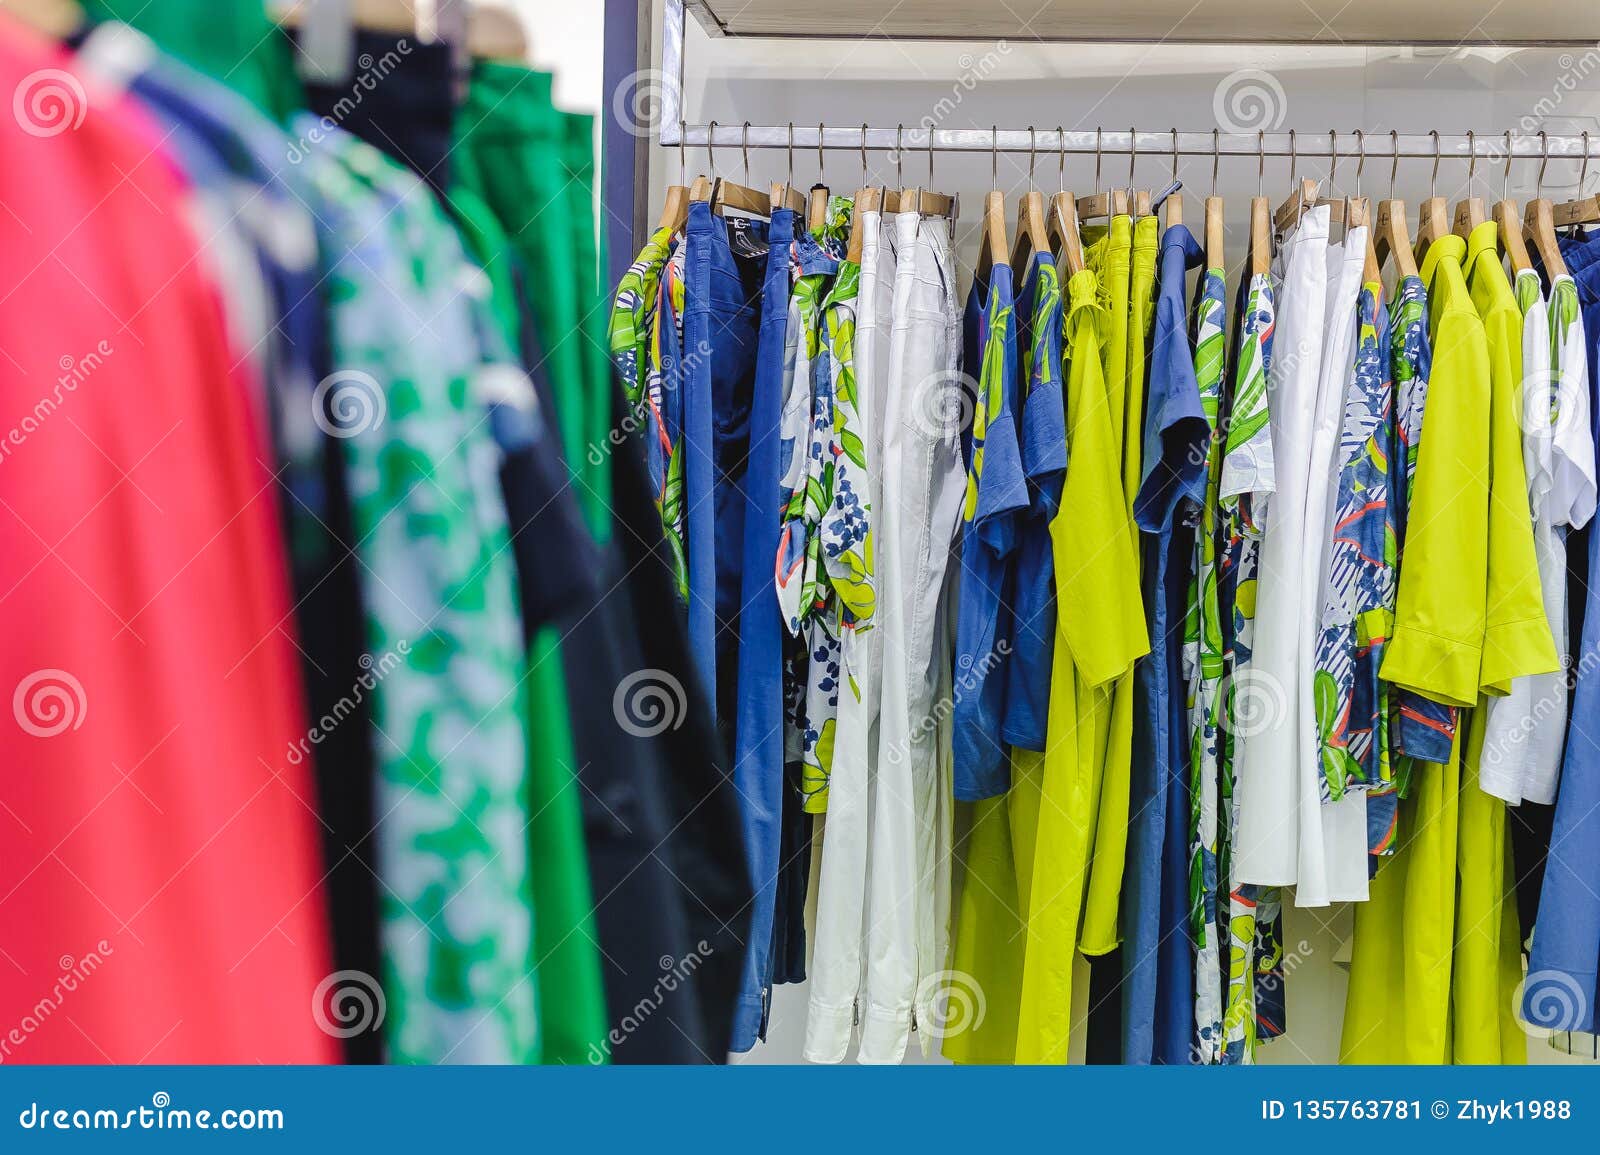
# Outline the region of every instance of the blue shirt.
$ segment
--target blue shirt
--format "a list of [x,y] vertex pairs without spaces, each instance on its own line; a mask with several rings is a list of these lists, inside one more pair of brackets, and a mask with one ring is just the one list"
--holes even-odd
[[1009,764],[1000,731],[1007,657],[1011,649],[1012,608],[1005,597],[1018,529],[1029,501],[1013,414],[1016,409],[1016,330],[1010,267],[998,264],[991,270],[987,287],[974,281],[967,306],[964,373],[977,378],[973,426],[968,439],[967,491],[963,508],[962,567],[959,588],[953,715],[954,792],[957,799],[972,801],[1000,795],[1009,788]]
[[1205,446],[1211,432],[1201,402],[1187,320],[1186,275],[1204,256],[1187,227],[1168,227],[1162,238],[1143,445],[1144,472],[1133,510],[1143,537],[1143,582],[1152,651],[1136,665],[1130,823],[1123,904],[1124,962],[1123,1005],[1124,1063],[1189,1063],[1194,1029],[1192,946],[1188,929],[1188,824],[1190,791],[1181,668],[1182,640],[1195,516],[1205,488]]
[[[1592,663],[1580,662],[1571,708],[1571,717],[1521,1013],[1529,1024],[1553,1030],[1595,1031],[1600,971],[1600,676]],[[1561,239],[1561,253],[1578,286],[1591,371],[1591,390],[1600,361],[1600,238]],[[1587,654],[1600,647],[1600,591],[1582,582],[1572,590],[1573,601],[1584,606],[1580,653]],[[1588,574],[1600,574],[1600,532],[1588,531]],[[1591,395],[1591,419],[1600,419],[1600,400]]]
[[1002,738],[1005,743],[1037,751],[1044,751],[1056,615],[1052,547],[1049,525],[1059,506],[1067,461],[1062,364],[1062,285],[1049,254],[1035,254],[1017,304],[1018,349],[1028,386],[1021,413],[1021,460],[1030,502],[1020,520],[1011,598],[1014,609],[1013,648],[1007,661]]

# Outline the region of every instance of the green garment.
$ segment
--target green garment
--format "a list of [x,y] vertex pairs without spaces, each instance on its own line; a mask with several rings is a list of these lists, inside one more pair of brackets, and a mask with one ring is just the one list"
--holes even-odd
[[[1005,796],[956,807],[970,827],[961,842],[966,872],[954,945],[953,971],[972,976],[987,996],[987,1018],[944,1040],[944,1054],[964,1063],[1065,1063],[1074,1022],[1073,971],[1075,948],[1086,950],[1086,884],[1125,852],[1126,834],[1107,849],[1099,812],[1109,688],[1149,647],[1126,503],[1119,478],[1119,433],[1111,419],[1097,275],[1092,268],[1075,273],[1067,284],[1063,350],[1068,464],[1060,506],[1050,526],[1060,620],[1054,643],[1045,752],[1012,750],[1012,786]],[[1092,555],[1081,549],[1084,539],[1108,543]]]
[[1380,670],[1383,680],[1447,704],[1469,707],[1477,702],[1487,619],[1489,556],[1490,411],[1491,387],[1488,347],[1484,325],[1467,286],[1462,266],[1468,246],[1463,239],[1452,234],[1434,240],[1419,270],[1428,289],[1432,370],[1427,396],[1425,433],[1419,448],[1400,575],[1394,631]]
[[[1082,920],[1081,947],[1085,955],[1105,955],[1120,944],[1119,905],[1124,874],[1131,785],[1133,680],[1131,666],[1107,686],[1097,688],[1092,725],[1095,747],[1090,757],[1099,785],[1094,855]],[[1126,214],[1113,217],[1107,226],[1085,231],[1087,266],[1098,278],[1097,299],[1105,309],[1100,327],[1102,373],[1112,431],[1114,460],[1119,477],[1125,474],[1128,445],[1123,435],[1130,401],[1130,356],[1133,346],[1130,333],[1134,224]],[[1138,529],[1130,514],[1135,491],[1119,485],[1126,514],[1124,524],[1135,549],[1135,576],[1138,571]],[[1155,266],[1151,263],[1145,291],[1153,292]]]
[[465,103],[457,116],[457,145],[453,155],[457,185],[482,197],[502,226],[518,259],[533,277],[528,300],[541,343],[538,350],[553,391],[563,449],[592,533],[602,544],[610,537],[608,432],[611,421],[611,384],[606,335],[607,314],[600,295],[592,203],[592,121],[558,112],[551,102],[552,76],[512,64],[484,60],[475,64]]
[[1558,671],[1560,664],[1543,604],[1522,453],[1523,373],[1522,314],[1503,266],[1498,247],[1498,226],[1491,220],[1471,231],[1464,271],[1487,337],[1490,390],[1489,429],[1491,479],[1488,516],[1488,565],[1486,579],[1486,620],[1480,681],[1484,694],[1505,695],[1513,678]]
[[[528,707],[530,825],[528,830],[534,911],[534,955],[542,1062],[550,1065],[608,1061],[607,1018],[571,727],[568,697],[557,631],[546,627],[532,639],[525,678]],[[520,350],[521,318],[517,300],[515,261],[502,229],[482,200],[468,190],[458,189],[449,198],[467,249],[485,270],[490,284],[490,304],[507,350]]]
[[[381,878],[380,937],[390,1059],[401,1063],[525,1063],[537,1060],[539,1047],[529,851],[528,755],[521,676],[526,664],[495,444],[471,382],[483,365],[484,335],[460,283],[466,258],[455,231],[419,179],[351,136],[333,131],[308,157],[307,171],[318,192],[333,374],[327,408],[345,450],[366,607],[377,778],[375,843]],[[308,131],[316,121],[307,114],[295,125]]]
[[83,0],[84,13],[92,23],[116,21],[132,26],[150,37],[165,51],[244,95],[281,124],[306,102],[294,70],[289,39],[274,26],[261,0]]

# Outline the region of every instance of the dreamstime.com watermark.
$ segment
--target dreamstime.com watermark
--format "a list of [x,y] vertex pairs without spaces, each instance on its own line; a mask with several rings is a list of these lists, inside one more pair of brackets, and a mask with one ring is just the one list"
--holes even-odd
[[380,981],[365,971],[348,969],[334,972],[322,979],[314,989],[311,1000],[311,1014],[318,1028],[331,1037],[345,1039],[380,1029],[386,1017],[386,1000]]
[[77,358],[64,354],[58,360],[57,365],[60,371],[51,392],[41,396],[27,413],[0,438],[0,465],[4,462],[54,415],[67,399],[98,370],[115,350],[110,341],[102,338],[93,349]]
[[400,665],[403,658],[411,652],[410,643],[403,639],[375,660],[370,654],[362,654],[358,662],[364,671],[356,679],[348,693],[343,696],[309,728],[305,736],[287,746],[286,758],[291,765],[298,765],[335,729],[354,714],[360,706],[386,676]]
[[78,77],[63,69],[47,68],[31,72],[20,81],[13,92],[13,115],[20,128],[29,135],[41,138],[53,137],[80,127],[89,111],[86,90]]
[[[590,465],[599,466],[618,448],[650,432],[650,398],[642,398],[638,405],[629,405],[623,418],[609,430],[604,441],[590,443],[586,450],[586,457]],[[676,372],[685,382],[712,353],[711,344],[703,340],[681,357]]]
[[378,428],[385,418],[387,409],[386,397],[382,386],[373,376],[361,370],[340,369],[324,377],[313,390],[311,400],[313,420],[322,431],[331,437],[347,439]]
[[51,1131],[110,1130],[259,1130],[282,1131],[286,1126],[283,1110],[275,1108],[239,1107],[190,1109],[172,1107],[170,1093],[159,1091],[152,1095],[150,1104],[122,1110],[99,1107],[60,1107],[32,1102],[18,1114],[18,1125],[25,1130]]
[[648,668],[630,673],[618,683],[613,696],[613,714],[620,728],[635,737],[650,738],[681,727],[686,719],[688,710],[687,696],[683,685],[673,674],[660,669]]
[[59,974],[49,992],[41,997],[17,1023],[0,1036],[0,1063],[7,1061],[68,1002],[72,995],[97,972],[114,950],[108,940],[100,939],[93,948],[80,956],[62,955],[58,961]]
[[713,948],[703,939],[694,944],[696,948],[679,959],[664,954],[658,961],[661,973],[648,994],[640,998],[618,1023],[609,1030],[604,1040],[590,1045],[588,1060],[593,1066],[607,1062],[613,1049],[621,1044],[636,1031],[665,1004],[669,996],[683,986],[713,952]]
[[31,672],[19,681],[13,693],[12,703],[14,719],[23,731],[36,738],[51,738],[81,727],[87,714],[88,702],[82,682],[66,670],[46,668]]
[[287,158],[291,164],[299,165],[311,149],[322,142],[362,105],[366,95],[375,91],[379,83],[390,75],[413,50],[409,40],[401,37],[393,47],[376,58],[370,53],[361,53],[356,62],[361,71],[354,78],[347,92],[336,101],[328,114],[324,115],[295,141],[288,145]]

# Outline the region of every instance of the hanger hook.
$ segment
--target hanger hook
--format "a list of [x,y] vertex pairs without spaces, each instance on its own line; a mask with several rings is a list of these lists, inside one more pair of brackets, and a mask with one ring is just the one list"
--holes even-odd
[[867,134],[868,126],[865,121],[861,127],[861,142],[860,149],[862,164],[862,182],[864,186],[867,182],[868,172],[867,149]]
[[1467,177],[1466,191],[1467,197],[1471,198],[1476,164],[1476,154],[1475,135],[1474,131],[1469,129],[1467,133],[1469,152],[1469,171]]
[[1257,196],[1261,198],[1264,194],[1265,147],[1264,146],[1265,134],[1265,129],[1258,131],[1258,189]]
[[741,147],[743,163],[743,177],[745,185],[749,185],[748,135],[751,123],[747,120],[742,125]]
[[1330,192],[1337,188],[1336,175],[1338,156],[1337,135],[1336,130],[1330,129],[1329,135],[1330,139],[1330,164],[1328,182]]
[[1536,199],[1542,199],[1542,188],[1549,157],[1548,146],[1548,133],[1542,129],[1538,133],[1541,141],[1541,162],[1538,172],[1536,191]]
[[716,168],[713,145],[717,122],[713,119],[708,126],[706,145],[708,165],[712,178],[716,177]]
[[1389,191],[1389,199],[1394,199],[1395,185],[1399,158],[1400,159],[1397,130],[1391,130],[1391,144],[1392,154],[1391,173]]
[[1130,162],[1128,187],[1130,195],[1132,201],[1132,194],[1136,184],[1135,172],[1137,153],[1137,131],[1136,126],[1130,126]]
[[991,129],[991,190],[998,190],[998,125],[993,125]]
[[934,186],[934,130],[931,123],[927,129],[928,139],[928,182],[930,191]]
[[1507,130],[1505,135],[1506,143],[1506,158],[1503,171],[1502,190],[1502,200],[1509,200],[1509,179],[1512,163],[1513,140],[1511,131]]
[[897,185],[904,188],[903,169],[903,124],[897,124],[895,155],[896,161]]
[[680,119],[679,162],[679,185],[686,184],[686,122]]
[[1440,135],[1437,129],[1430,130],[1434,148],[1434,159],[1430,180],[1430,199],[1436,197],[1436,185],[1437,175],[1440,159]]
[[1036,135],[1035,126],[1030,124],[1028,128],[1030,136],[1029,161],[1029,185],[1031,190],[1034,184],[1034,176],[1036,157]]
[[1363,175],[1365,159],[1364,130],[1357,129],[1353,131],[1357,139],[1358,149],[1358,164],[1356,178],[1356,187],[1355,194],[1357,198],[1361,198],[1363,183]]
[[1213,128],[1213,165],[1210,195],[1215,198],[1216,193],[1220,160],[1220,132],[1219,128]]
[[1297,148],[1296,131],[1291,128],[1289,133],[1290,139],[1290,152],[1289,152],[1291,184],[1295,183],[1297,176]]
[[1095,164],[1095,194],[1099,194],[1101,187],[1101,175],[1103,135],[1103,128],[1097,126],[1096,133]]
[[1178,131],[1174,126],[1171,131],[1173,150],[1172,182],[1177,184],[1179,171],[1178,135]]
[[788,168],[786,182],[786,187],[793,188],[793,166],[794,128],[792,120],[788,125],[787,154]]
[[825,185],[825,178],[824,135],[824,124],[819,121],[817,146],[819,162],[818,185]]
[[1589,130],[1583,130],[1582,134],[1583,150],[1582,165],[1578,184],[1577,195],[1579,199],[1583,198],[1589,160]]
[[1065,131],[1064,126],[1058,125],[1057,131],[1058,139],[1058,191],[1064,193],[1065,189],[1064,173],[1066,152],[1065,143]]

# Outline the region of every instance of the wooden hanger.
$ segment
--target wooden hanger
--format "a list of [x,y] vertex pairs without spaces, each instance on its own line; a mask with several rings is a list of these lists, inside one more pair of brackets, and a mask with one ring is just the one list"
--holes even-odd
[[1051,198],[1047,234],[1050,252],[1057,254],[1058,273],[1063,282],[1087,267],[1078,224],[1078,210],[1072,193],[1060,190]]
[[1258,188],[1256,196],[1250,202],[1249,260],[1251,277],[1270,274],[1273,236],[1271,225],[1271,204],[1263,194],[1265,162],[1265,131],[1261,129],[1258,133]]
[[1389,197],[1379,202],[1374,230],[1374,251],[1380,270],[1388,256],[1393,255],[1398,275],[1402,278],[1417,275],[1413,245],[1408,230],[1407,213],[1404,201],[1395,198],[1394,193],[1399,157],[1397,131],[1391,130],[1392,155]]
[[871,212],[880,212],[883,204],[882,190],[875,186],[865,186],[857,191],[853,204],[851,224],[845,259],[859,265],[862,259],[864,240],[864,214]]
[[[910,186],[886,193],[884,205],[884,212],[916,212],[924,216],[953,217],[955,210],[955,199],[951,196],[935,192],[928,188]],[[933,131],[928,129],[928,180],[931,187],[934,177],[934,148]],[[898,143],[900,133],[897,128],[897,176],[903,185],[903,172],[898,160],[904,154]]]
[[1218,140],[1221,130],[1213,128],[1213,169],[1210,193],[1203,201],[1204,242],[1208,269],[1226,270],[1225,255],[1225,222],[1223,198],[1217,195],[1217,180],[1220,163]]
[[1130,126],[1130,158],[1128,188],[1128,201],[1132,204],[1131,215],[1134,221],[1151,215],[1151,192],[1147,189],[1136,189],[1135,184],[1135,176],[1137,156],[1137,129]]
[[1175,128],[1171,130],[1172,136],[1173,159],[1171,190],[1162,201],[1162,206],[1165,211],[1165,226],[1169,228],[1183,224],[1183,209],[1181,185],[1179,173],[1178,134]]
[[1465,240],[1477,226],[1485,223],[1488,219],[1484,201],[1480,198],[1471,195],[1476,164],[1475,135],[1470,129],[1467,134],[1469,143],[1469,171],[1466,184],[1467,196],[1456,205],[1453,215],[1453,232]]
[[803,213],[806,208],[806,198],[797,190],[785,183],[775,181],[770,188],[770,211],[776,211],[786,207],[797,214]]
[[1046,236],[1047,250],[1055,256],[1058,276],[1063,284],[1074,275],[1087,267],[1078,222],[1078,211],[1075,197],[1065,189],[1065,126],[1058,126],[1058,190],[1050,199],[1047,213]]
[[770,187],[769,211],[774,212],[786,207],[798,215],[806,210],[806,198],[793,187],[793,126],[792,121],[789,125],[788,160],[788,168],[785,182],[774,182]]
[[1051,250],[1045,216],[1045,203],[1043,195],[1036,190],[1030,190],[1018,200],[1016,234],[1011,252],[1013,271],[1020,273],[1026,262],[1034,254],[1050,254]]
[[986,282],[990,271],[997,261],[1008,261],[1011,251],[1005,225],[1005,197],[998,189],[998,127],[992,126],[991,168],[992,182],[991,190],[985,197],[978,258],[975,268],[975,280]]
[[1380,267],[1386,258],[1392,254],[1398,274],[1402,277],[1417,275],[1414,246],[1409,235],[1405,202],[1390,197],[1379,203],[1375,231],[1375,251]]
[[675,233],[681,231],[687,220],[688,206],[690,202],[690,190],[681,184],[668,186],[662,213],[656,229],[669,228]]
[[1257,196],[1251,199],[1250,224],[1250,259],[1252,276],[1270,274],[1272,255],[1272,224],[1270,202],[1265,196]]
[[1524,216],[1525,238],[1533,244],[1540,257],[1548,279],[1552,282],[1558,277],[1568,275],[1556,236],[1551,202],[1543,196],[1542,188],[1548,159],[1548,141],[1546,132],[1541,129],[1542,155],[1536,186],[1536,197],[1527,204]]
[[1290,129],[1290,162],[1292,191],[1280,205],[1272,218],[1276,233],[1281,235],[1297,220],[1305,208],[1316,201],[1317,185],[1313,180],[1297,178],[1296,130]]
[[1276,231],[1281,234],[1287,232],[1298,220],[1305,210],[1316,203],[1318,188],[1317,182],[1309,178],[1300,178],[1293,192],[1280,204],[1274,215],[1273,221]]
[[1030,139],[1029,190],[1018,199],[1016,233],[1010,252],[1010,262],[1014,275],[1020,278],[1026,270],[1028,260],[1035,254],[1050,254],[1050,248],[1044,210],[1044,196],[1033,187],[1036,154],[1034,128],[1029,125]]
[[1502,198],[1494,205],[1491,216],[1496,224],[1500,245],[1509,262],[1514,276],[1532,270],[1532,264],[1523,237],[1523,229],[1516,203],[1509,198],[1509,180],[1512,157],[1512,136],[1509,130],[1505,134],[1506,157],[1502,177]]
[[1435,241],[1451,233],[1451,224],[1445,199],[1436,195],[1436,179],[1440,158],[1438,130],[1429,130],[1434,142],[1434,160],[1430,184],[1430,196],[1419,205],[1419,217],[1418,232],[1413,252],[1418,261],[1425,258],[1427,251]]
[[1579,195],[1577,199],[1553,206],[1552,214],[1555,227],[1572,227],[1600,223],[1600,196],[1583,196],[1583,189],[1587,177],[1589,134],[1586,129],[1582,134],[1584,155],[1577,191]]
[[78,0],[7,0],[4,7],[21,21],[37,32],[53,40],[65,40],[80,30],[86,22],[85,12]]
[[[771,204],[769,195],[749,186],[735,183],[719,177],[708,178],[702,175],[696,179],[690,190],[690,201],[698,203],[710,202],[714,212],[721,216],[723,208],[731,208],[751,216],[764,218],[770,216]],[[711,121],[708,127],[706,144],[709,166],[713,174],[716,170],[712,142],[717,126],[717,121]],[[748,150],[744,150],[746,175],[748,180]],[[748,133],[749,121],[743,126]]]
[[[469,4],[467,28],[468,50],[476,58],[524,62],[531,56],[527,35],[520,17],[504,5],[475,1]],[[413,0],[348,0],[351,24],[364,30],[392,34],[412,34],[431,42],[432,36],[423,37],[431,8],[422,8]],[[273,18],[279,26],[291,29],[300,27],[313,0],[281,0],[273,5]]]
[[[1328,209],[1330,227],[1337,223],[1346,233],[1352,225],[1347,216],[1350,205],[1350,198],[1339,196],[1324,196],[1315,200],[1309,207],[1323,207]],[[1330,193],[1337,188],[1336,174],[1338,157],[1337,148],[1337,130],[1330,130],[1330,164],[1327,188]]]
[[1376,231],[1373,226],[1371,201],[1363,195],[1351,199],[1347,212],[1347,228],[1365,228],[1365,245],[1363,275],[1363,282],[1379,284],[1379,299],[1383,296],[1381,270],[1381,264],[1376,253]]
[[1079,222],[1124,215],[1128,215],[1128,199],[1126,189],[1114,189],[1105,193],[1100,192],[1103,130],[1096,128],[1096,141],[1095,192],[1088,197],[1078,198],[1076,202]]
[[807,232],[817,233],[825,226],[830,192],[824,180],[825,174],[823,140],[823,124],[819,122],[817,147],[819,163],[818,181],[809,190],[806,220]]

